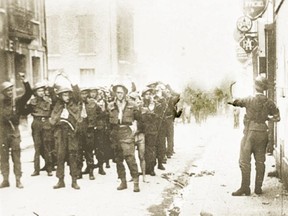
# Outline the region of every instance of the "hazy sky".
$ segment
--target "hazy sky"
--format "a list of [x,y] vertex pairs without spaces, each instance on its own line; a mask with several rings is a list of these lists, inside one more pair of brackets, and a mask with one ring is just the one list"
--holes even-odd
[[146,73],[156,79],[161,79],[167,82],[171,82],[178,87],[191,78],[205,87],[217,85],[221,79],[228,74],[232,75],[241,69],[240,65],[235,56],[235,42],[233,37],[233,33],[236,28],[236,22],[238,17],[242,16],[240,1],[222,0],[138,0],[135,9],[135,46],[139,62],[141,62]]

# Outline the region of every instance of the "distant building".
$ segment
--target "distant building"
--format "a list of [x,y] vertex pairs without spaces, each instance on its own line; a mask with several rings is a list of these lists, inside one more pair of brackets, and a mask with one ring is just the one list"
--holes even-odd
[[133,19],[131,7],[127,7],[126,1],[106,0],[76,0],[66,1],[50,0],[46,2],[48,45],[48,60],[49,77],[52,78],[58,73],[62,71],[66,73],[73,79],[84,85],[100,85],[105,84],[109,85],[108,81],[113,81],[117,75],[132,73],[132,69],[129,66],[133,60]]
[[46,67],[47,63],[46,54],[46,36],[45,13],[45,5],[44,0],[1,0],[0,3],[0,81],[11,80],[13,83],[16,79],[16,86],[20,93],[21,91],[22,85],[17,78],[18,72],[23,72],[32,84],[45,78],[47,73]]

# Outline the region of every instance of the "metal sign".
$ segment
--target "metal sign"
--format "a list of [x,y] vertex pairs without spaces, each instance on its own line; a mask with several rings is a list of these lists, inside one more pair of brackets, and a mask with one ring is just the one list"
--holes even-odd
[[268,0],[243,0],[243,11],[244,15],[245,15],[251,19],[254,20],[261,16],[265,11],[268,5]]
[[244,49],[246,53],[250,53],[258,46],[258,42],[256,37],[249,36],[245,36],[240,42],[240,46]]
[[237,29],[242,32],[244,32],[244,33],[249,31],[250,29],[251,31],[252,25],[252,20],[246,16],[244,16],[240,17],[237,21]]
[[238,44],[236,47],[236,54],[237,60],[243,64],[249,59],[249,54]]

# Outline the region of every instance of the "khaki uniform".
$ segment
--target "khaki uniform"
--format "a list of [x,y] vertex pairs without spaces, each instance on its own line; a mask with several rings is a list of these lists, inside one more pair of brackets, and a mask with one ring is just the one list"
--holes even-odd
[[66,158],[66,154],[68,156],[68,160],[70,167],[70,174],[72,179],[76,179],[77,175],[77,161],[78,141],[76,136],[76,132],[78,127],[79,122],[81,122],[80,111],[78,104],[73,100],[72,100],[67,104],[60,100],[58,100],[52,112],[51,117],[51,124],[55,126],[54,133],[55,143],[57,154],[57,168],[56,175],[59,179],[64,178],[64,166]]
[[29,83],[24,83],[25,91],[24,95],[19,98],[15,99],[15,110],[13,110],[13,104],[11,99],[5,97],[0,99],[0,140],[1,168],[1,172],[3,176],[4,180],[8,181],[9,173],[9,152],[11,148],[11,153],[12,159],[14,166],[13,170],[15,175],[18,179],[22,176],[21,163],[20,156],[21,158],[21,153],[20,144],[21,140],[19,128],[19,121],[20,115],[26,114],[26,110],[24,110],[25,105],[32,95],[32,91]]
[[118,177],[126,181],[126,175],[125,168],[123,162],[125,160],[129,167],[130,173],[133,178],[138,178],[138,169],[135,158],[135,148],[134,146],[135,138],[130,127],[133,121],[139,118],[139,112],[134,104],[130,102],[126,101],[126,104],[123,113],[122,121],[119,121],[118,116],[119,118],[119,108],[115,102],[110,103],[108,107],[109,111],[109,121],[111,125],[112,129],[110,137],[113,147],[115,150],[115,161],[117,165],[117,169]]
[[50,116],[52,111],[51,104],[52,106],[52,101],[47,97],[42,98],[36,97],[32,99],[28,105],[28,107],[31,111],[31,115],[33,116],[33,121],[31,126],[32,128],[32,133],[34,144],[35,153],[34,156],[34,171],[40,173],[40,155],[42,149],[45,162],[47,172],[52,172],[52,162],[53,140],[53,135],[52,126],[49,121]]
[[256,162],[256,171],[255,188],[261,188],[263,182],[265,170],[265,159],[266,149],[268,141],[268,128],[265,122],[268,120],[268,116],[272,116],[276,119],[280,120],[279,111],[273,101],[269,100],[264,94],[258,94],[254,97],[250,97],[243,99],[233,101],[233,106],[246,107],[246,112],[244,120],[244,135],[241,142],[241,146],[239,162],[240,167],[242,174],[242,181],[241,188],[250,188],[251,159],[251,155],[253,154]]

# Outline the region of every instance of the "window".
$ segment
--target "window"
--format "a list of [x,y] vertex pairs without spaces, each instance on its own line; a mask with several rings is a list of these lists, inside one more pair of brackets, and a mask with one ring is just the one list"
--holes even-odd
[[93,27],[94,29],[94,23],[93,18],[95,18],[91,15],[86,15],[82,16],[78,16],[78,23],[79,47],[79,53],[94,53],[95,51],[95,37]]
[[89,69],[80,69],[80,83],[84,84],[84,83],[88,84],[92,82],[93,82],[93,81],[95,77],[95,69],[91,68]]
[[47,31],[48,49],[48,53],[51,54],[59,54],[60,52],[60,44],[59,23],[59,17],[57,16],[49,16],[51,17],[47,17]]

